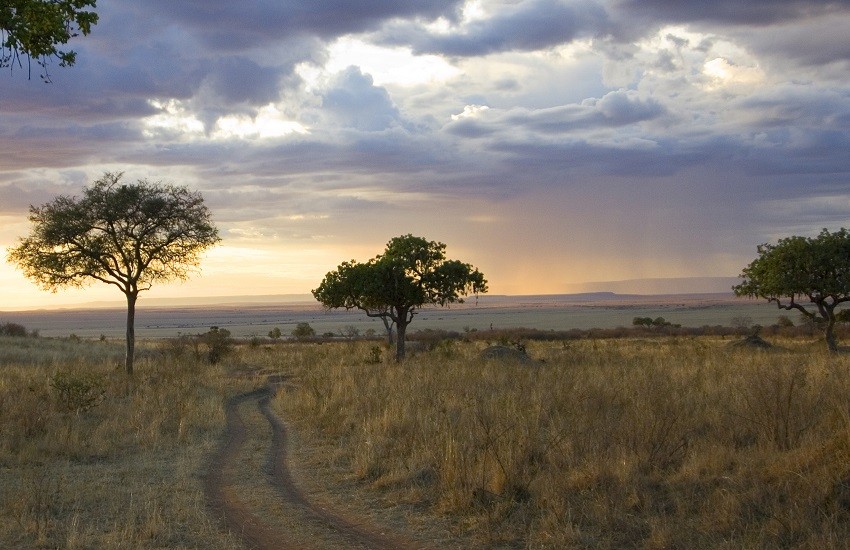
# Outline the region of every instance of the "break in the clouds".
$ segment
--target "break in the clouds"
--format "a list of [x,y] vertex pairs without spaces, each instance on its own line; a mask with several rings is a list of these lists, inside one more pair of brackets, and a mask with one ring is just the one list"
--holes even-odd
[[[558,292],[576,282],[652,277],[735,276],[762,241],[848,225],[850,206],[850,38],[850,2],[694,2],[610,0],[469,0],[322,2],[116,0],[99,6],[100,22],[90,36],[72,41],[79,60],[74,68],[50,67],[53,84],[45,85],[18,69],[1,77],[0,243],[9,246],[26,228],[27,207],[62,193],[74,194],[105,171],[125,171],[125,177],[169,181],[201,190],[213,210],[225,240],[208,265],[210,275],[170,293],[244,293],[247,272],[257,293],[306,292],[341,260],[374,256],[392,236],[410,232],[448,243],[450,251],[482,268],[495,292]],[[22,304],[40,295],[6,264],[0,278]]]

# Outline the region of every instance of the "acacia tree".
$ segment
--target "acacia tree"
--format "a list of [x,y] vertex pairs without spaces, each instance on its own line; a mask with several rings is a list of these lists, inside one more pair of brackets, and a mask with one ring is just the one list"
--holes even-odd
[[50,81],[46,71],[48,60],[57,57],[60,66],[73,66],[76,60],[76,52],[69,50],[60,50],[59,46],[66,44],[72,38],[80,34],[87,35],[91,32],[91,27],[98,22],[98,14],[87,9],[96,7],[96,0],[4,0],[0,5],[0,67],[22,66],[20,57],[25,55],[29,67],[30,60],[34,59],[45,71],[42,77],[45,81]]
[[445,256],[446,245],[408,234],[390,240],[384,253],[364,263],[354,261],[344,262],[334,271],[328,273],[318,288],[312,291],[315,298],[327,308],[361,309],[369,316],[382,318],[389,331],[393,323],[397,327],[396,360],[402,360],[405,355],[405,335],[407,327],[420,308],[427,305],[445,306],[452,303],[463,303],[463,295],[487,293],[487,282],[479,271],[470,265],[456,260],[447,260]]
[[200,194],[183,188],[140,180],[134,184],[120,184],[122,173],[107,173],[85,190],[82,198],[59,196],[54,201],[38,207],[30,207],[31,234],[9,251],[8,258],[21,269],[27,277],[46,289],[54,292],[63,287],[84,285],[94,279],[118,287],[127,298],[126,347],[126,369],[128,376],[133,374],[135,305],[140,292],[150,289],[153,283],[171,280],[185,280],[192,269],[198,265],[201,253],[219,241],[218,233]]
[[[757,247],[758,257],[743,269],[741,276],[743,282],[733,287],[735,295],[763,298],[785,310],[797,310],[810,320],[823,322],[827,346],[830,351],[838,351],[834,328],[840,314],[836,309],[840,304],[850,301],[850,232],[842,228],[833,233],[824,228],[817,237],[811,238],[796,236],[780,239],[777,244],[762,244]],[[798,301],[802,299],[813,305],[813,309]]]
[[364,263],[359,263],[354,260],[340,264],[336,270],[328,273],[319,287],[312,291],[315,298],[328,308],[360,309],[365,312],[367,316],[381,319],[386,329],[388,346],[394,342],[392,336],[395,323],[390,317],[390,306],[382,301],[381,287],[382,281],[381,268],[374,259]]

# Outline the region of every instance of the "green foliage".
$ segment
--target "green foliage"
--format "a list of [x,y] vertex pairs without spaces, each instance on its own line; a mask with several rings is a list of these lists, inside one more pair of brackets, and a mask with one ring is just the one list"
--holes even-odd
[[446,306],[452,303],[463,303],[463,296],[487,292],[487,282],[479,271],[470,265],[459,261],[446,259],[445,252],[446,244],[430,241],[408,234],[390,240],[384,253],[364,263],[359,263],[354,260],[340,264],[336,270],[328,273],[318,288],[312,291],[315,298],[327,308],[361,309],[369,316],[381,318],[390,332],[394,323],[398,331],[397,359],[404,358],[404,336],[407,325],[411,322],[417,310],[426,305]]
[[61,67],[75,65],[76,51],[58,49],[78,34],[88,35],[98,20],[98,14],[87,9],[96,7],[96,0],[5,0],[0,6],[0,67],[22,66],[20,58],[22,55],[34,60],[45,69],[42,80],[50,81],[45,68],[50,58],[57,58]]
[[670,322],[666,321],[667,320],[660,316],[654,319],[650,317],[634,317],[632,322],[633,326],[639,327],[643,326],[651,328],[652,327],[668,327],[673,326],[678,327],[681,325],[674,325]]
[[[842,228],[834,233],[824,229],[814,238],[795,236],[780,239],[777,244],[762,244],[757,247],[758,257],[743,269],[741,276],[743,281],[732,288],[736,295],[762,298],[774,303],[781,309],[790,310],[795,309],[810,319],[824,319],[827,344],[830,350],[837,351],[837,346],[832,332],[836,319],[836,307],[850,300],[850,232]],[[813,310],[800,303],[802,298],[815,306]]]
[[277,340],[281,338],[282,334],[282,333],[279,327],[276,327],[269,331],[268,336],[273,340]]
[[85,190],[82,198],[59,196],[53,202],[30,208],[31,234],[9,250],[8,260],[19,267],[27,277],[47,290],[55,291],[62,287],[83,285],[94,280],[117,286],[128,300],[127,352],[126,369],[132,375],[135,303],[139,292],[150,289],[154,282],[186,279],[199,262],[201,254],[220,240],[201,195],[184,188],[141,180],[134,184],[121,184],[122,173],[107,173]]
[[201,196],[184,188],[141,180],[134,184],[120,184],[121,174],[106,173],[103,177],[85,190],[82,198],[59,196],[53,202],[30,208],[31,234],[9,251],[9,260],[23,270],[26,276],[47,290],[68,286],[81,286],[93,279],[118,286],[125,293],[149,289],[156,282],[187,279],[191,268],[196,267],[202,252],[220,240]]
[[64,409],[78,414],[91,410],[101,402],[106,391],[104,382],[100,376],[90,373],[77,373],[66,371],[59,371],[50,380],[50,385],[58,402]]
[[296,326],[291,332],[292,336],[298,339],[306,339],[314,337],[316,333],[315,329],[307,322],[299,322]]

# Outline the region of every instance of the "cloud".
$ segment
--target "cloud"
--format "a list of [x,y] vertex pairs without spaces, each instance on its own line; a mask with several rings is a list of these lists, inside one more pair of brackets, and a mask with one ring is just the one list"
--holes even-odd
[[278,99],[280,94],[279,85],[280,73],[274,68],[260,66],[251,60],[241,56],[225,57],[215,62],[208,77],[204,80],[204,84],[216,98],[227,104],[242,104],[262,105]]
[[[844,81],[850,58],[850,42],[846,37],[846,31],[850,22],[850,10],[843,13],[837,13],[827,17],[807,19],[761,29],[756,32],[735,31],[733,35],[746,42],[751,50],[776,64],[777,68],[785,66],[791,61],[797,70],[801,67],[811,67],[814,72],[798,74],[797,77],[817,79],[831,78]],[[826,72],[824,66],[835,63],[840,63],[832,76]]]
[[400,114],[384,88],[374,86],[371,76],[365,75],[356,67],[349,67],[332,80],[328,88],[322,93],[321,116],[326,119],[325,124],[329,127],[339,127],[371,132],[389,129],[401,123]]
[[571,42],[580,38],[589,38],[604,32],[608,24],[606,12],[599,4],[589,1],[565,2],[558,0],[526,0],[513,4],[508,4],[485,18],[460,23],[450,32],[441,32],[427,28],[415,21],[391,22],[374,35],[376,40],[385,44],[410,46],[416,54],[438,54],[461,57],[480,56],[507,51],[533,51]]
[[822,223],[838,224],[850,198],[850,97],[846,3],[765,2],[731,3],[533,0],[318,2],[181,2],[116,0],[98,8],[103,18],[93,34],[71,44],[79,53],[77,67],[55,70],[52,86],[28,81],[19,74],[4,79],[0,134],[5,153],[0,175],[0,211],[23,222],[28,204],[39,204],[60,193],[75,193],[106,170],[127,170],[127,177],[161,179],[201,190],[227,238],[242,246],[282,251],[289,240],[305,248],[361,245],[368,256],[395,234],[413,232],[478,251],[508,279],[519,280],[516,248],[527,268],[551,260],[577,277],[673,276],[689,269],[733,275],[759,242]]
[[781,23],[836,13],[846,13],[850,8],[850,3],[846,0],[819,2],[813,2],[806,0],[757,0],[742,2],[735,0],[723,0],[708,2],[697,0],[622,0],[615,3],[615,9],[621,10],[630,16],[645,20],[650,17],[655,21],[661,23],[710,22],[714,23],[742,25],[749,27]]
[[317,36],[327,40],[348,34],[368,31],[376,28],[384,21],[395,18],[415,18],[434,19],[438,17],[455,18],[462,2],[458,0],[364,0],[353,2],[346,0],[333,0],[318,2],[306,2],[299,0],[236,2],[224,0],[198,0],[175,2],[168,0],[144,0],[143,4],[165,23],[171,22],[189,30],[198,37],[206,47],[218,51],[228,52],[267,47],[293,36]]
[[444,127],[449,133],[468,138],[493,136],[498,133],[508,136],[558,136],[571,136],[591,130],[616,128],[653,120],[666,114],[666,110],[655,98],[641,98],[636,91],[619,90],[608,93],[601,98],[589,98],[580,103],[536,110],[521,108],[517,108],[505,111],[477,106],[467,106],[461,114],[452,116],[452,121]]

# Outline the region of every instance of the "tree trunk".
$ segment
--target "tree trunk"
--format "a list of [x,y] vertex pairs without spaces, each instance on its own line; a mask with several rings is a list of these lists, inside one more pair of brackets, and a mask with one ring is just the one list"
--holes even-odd
[[405,336],[407,324],[403,318],[396,322],[397,330],[396,355],[396,361],[402,361],[405,357]]
[[836,339],[834,333],[834,328],[836,323],[835,308],[837,304],[831,304],[824,301],[819,301],[817,304],[818,310],[821,316],[826,322],[824,330],[825,337],[828,349],[831,352],[837,352],[838,350]]
[[385,327],[387,334],[387,345],[392,347],[393,341],[393,324],[387,315],[382,315],[381,319]]
[[838,350],[837,342],[834,333],[835,318],[832,314],[827,320],[825,331],[825,336],[828,348],[830,352],[837,352]]
[[135,339],[134,324],[135,316],[135,307],[138,294],[131,291],[126,293],[127,301],[126,341],[126,350],[125,367],[128,377],[133,375]]

